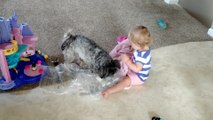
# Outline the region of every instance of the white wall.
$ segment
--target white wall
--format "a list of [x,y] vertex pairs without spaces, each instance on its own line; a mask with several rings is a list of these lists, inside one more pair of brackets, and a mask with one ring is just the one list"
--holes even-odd
[[209,27],[208,34],[208,35],[212,37],[213,39],[213,21],[210,29]]
[[166,3],[171,4],[178,4],[179,0],[164,0]]
[[171,4],[178,4],[185,9],[193,16],[197,19],[202,23],[208,27],[209,27],[208,34],[209,35],[212,37],[213,37],[213,0],[164,0],[166,3]]
[[213,20],[213,0],[179,0],[179,4],[190,13],[196,18],[199,20],[205,25],[210,28]]
[[212,24],[211,28],[213,29],[213,21]]

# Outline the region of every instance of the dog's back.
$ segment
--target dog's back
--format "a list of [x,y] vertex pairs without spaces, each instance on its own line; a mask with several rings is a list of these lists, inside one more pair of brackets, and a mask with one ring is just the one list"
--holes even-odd
[[[72,34],[68,33],[66,33],[65,39],[61,47],[61,50],[62,48],[64,54],[66,57],[65,62],[67,58],[68,60],[72,59],[73,60],[77,58],[82,60],[88,67],[91,71],[96,73],[101,77],[103,78],[114,74],[120,66],[119,65],[118,61],[114,61],[108,53],[100,47],[92,40],[91,40],[86,37],[81,35],[77,35],[73,36]],[[71,54],[72,55],[67,55],[67,54]]]

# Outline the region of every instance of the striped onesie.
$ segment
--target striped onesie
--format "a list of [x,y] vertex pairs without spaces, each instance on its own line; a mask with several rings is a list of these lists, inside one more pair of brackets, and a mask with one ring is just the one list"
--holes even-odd
[[133,54],[133,61],[134,63],[138,62],[142,64],[143,66],[141,70],[142,71],[140,71],[136,73],[137,75],[140,79],[140,80],[144,82],[148,77],[149,76],[149,72],[151,68],[151,50],[149,49],[150,50],[145,50],[141,51],[135,50]]

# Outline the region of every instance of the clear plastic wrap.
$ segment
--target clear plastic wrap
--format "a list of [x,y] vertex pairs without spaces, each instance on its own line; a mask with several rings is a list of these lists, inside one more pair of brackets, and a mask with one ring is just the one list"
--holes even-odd
[[111,86],[117,82],[121,76],[117,73],[113,75],[115,76],[111,76],[104,79],[102,79],[97,75],[92,73],[88,70],[78,70],[77,68],[69,69],[70,67],[71,66],[67,67],[68,64],[59,64],[58,66],[54,67],[48,66],[46,72],[44,76],[40,82],[40,88],[41,88],[48,91],[49,92],[60,94],[66,94],[85,95],[98,95],[100,94],[102,90],[106,89],[106,88]]

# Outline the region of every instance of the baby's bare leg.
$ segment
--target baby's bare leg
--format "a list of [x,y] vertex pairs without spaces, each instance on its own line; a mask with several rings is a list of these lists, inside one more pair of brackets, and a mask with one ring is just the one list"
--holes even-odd
[[104,98],[109,97],[107,96],[113,93],[118,92],[124,89],[124,88],[129,86],[131,82],[130,78],[127,76],[125,77],[116,84],[113,86],[107,89],[102,92],[103,97],[106,97]]

